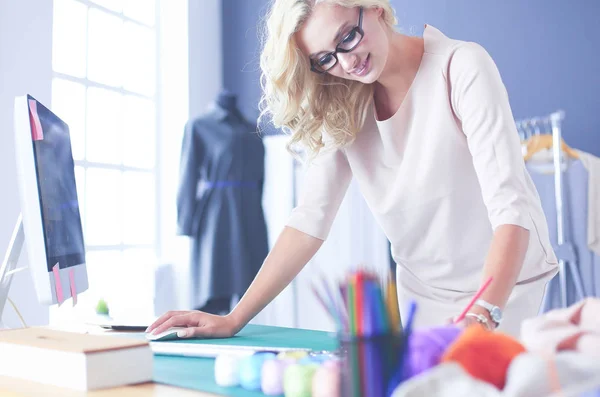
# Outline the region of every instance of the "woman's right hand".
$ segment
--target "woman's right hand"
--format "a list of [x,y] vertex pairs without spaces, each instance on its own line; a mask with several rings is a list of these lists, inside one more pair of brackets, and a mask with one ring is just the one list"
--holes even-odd
[[206,338],[226,338],[234,336],[239,330],[238,325],[230,315],[224,316],[220,316],[198,311],[169,311],[157,319],[154,323],[150,325],[146,331],[147,333],[158,334],[167,330],[172,327],[187,327],[178,332],[178,337],[183,338],[199,337]]
[[234,336],[253,318],[271,302],[294,278],[314,255],[322,245],[323,241],[290,227],[284,227],[273,248],[267,257],[256,277],[231,313],[225,316],[219,316],[197,311],[174,311],[168,312],[155,321],[146,331],[155,334],[165,331],[172,327],[187,327],[180,337],[191,337],[224,338]]

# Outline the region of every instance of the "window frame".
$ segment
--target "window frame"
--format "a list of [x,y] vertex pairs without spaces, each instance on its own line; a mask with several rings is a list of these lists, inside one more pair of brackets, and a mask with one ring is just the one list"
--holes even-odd
[[[120,244],[89,244],[86,239],[85,244],[86,253],[113,251],[120,251],[120,256],[124,258],[127,250],[134,249],[153,250],[154,254],[152,259],[153,263],[147,264],[148,271],[154,272],[154,266],[162,254],[161,233],[163,204],[161,200],[162,175],[161,152],[162,128],[161,121],[161,78],[162,66],[160,61],[161,57],[161,23],[160,16],[161,0],[154,0],[154,26],[150,25],[127,16],[122,12],[116,12],[90,0],[70,0],[86,6],[85,53],[86,64],[85,69],[85,77],[78,77],[56,71],[52,68],[52,83],[57,79],[79,84],[85,88],[85,121],[82,132],[84,143],[84,159],[74,159],[76,169],[81,167],[85,174],[83,186],[79,187],[83,193],[84,201],[88,200],[88,186],[87,170],[92,169],[116,170],[121,172],[122,176],[129,171],[152,174],[154,182],[154,234],[152,243],[144,244],[125,244],[122,238]],[[88,90],[91,87],[103,89],[119,94],[123,97],[132,96],[151,101],[155,112],[154,147],[154,162],[151,168],[130,166],[123,163],[123,155],[119,164],[113,164],[91,161],[87,160],[88,131],[87,127],[88,113]],[[118,18],[124,23],[132,23],[152,30],[154,37],[154,81],[155,87],[153,95],[145,95],[124,88],[124,81],[119,88],[88,79],[89,63],[89,15],[91,9],[96,9]],[[84,202],[84,211],[81,211],[81,218],[85,226],[84,233],[87,227],[87,217],[88,205]],[[120,208],[123,209],[125,204],[124,196],[120,195]],[[94,280],[89,280],[90,289],[93,289]],[[51,323],[54,316],[51,309]],[[125,143],[121,140],[122,150]],[[149,306],[150,311],[152,302],[148,302]],[[88,264],[88,275],[91,274]],[[129,265],[123,261],[123,266]],[[53,3],[53,16],[55,6]],[[119,232],[125,230],[121,228]]]

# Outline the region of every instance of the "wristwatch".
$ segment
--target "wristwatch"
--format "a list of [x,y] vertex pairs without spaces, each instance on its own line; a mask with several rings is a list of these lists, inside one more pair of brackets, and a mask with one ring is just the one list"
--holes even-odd
[[501,321],[503,316],[502,311],[499,307],[492,304],[482,299],[478,299],[475,304],[484,308],[488,311],[492,320],[493,321],[498,325],[499,325]]

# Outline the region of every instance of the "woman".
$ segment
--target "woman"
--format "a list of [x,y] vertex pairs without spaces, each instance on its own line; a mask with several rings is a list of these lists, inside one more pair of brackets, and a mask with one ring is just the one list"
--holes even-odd
[[268,17],[266,39],[261,57],[265,112],[272,114],[274,123],[292,132],[291,144],[302,144],[311,155],[304,194],[248,291],[229,315],[221,317],[199,312],[168,312],[148,329],[157,333],[173,326],[189,326],[182,336],[233,336],[283,290],[317,251],[327,235],[350,181],[354,177],[374,215],[391,242],[397,273],[400,307],[406,307],[408,299],[415,299],[420,307],[414,326],[440,325],[460,313],[484,280],[493,277],[493,281],[463,322],[464,326],[479,321],[491,330],[496,328],[518,336],[521,321],[538,313],[547,281],[557,273],[557,261],[549,241],[546,221],[535,189],[525,167],[507,94],[495,64],[483,48],[475,43],[453,40],[427,25],[422,38],[406,36],[395,31],[396,18],[388,0],[285,0],[275,0]]

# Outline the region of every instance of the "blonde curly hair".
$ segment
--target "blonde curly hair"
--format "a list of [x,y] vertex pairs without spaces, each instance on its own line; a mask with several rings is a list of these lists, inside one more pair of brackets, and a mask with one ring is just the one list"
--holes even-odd
[[360,6],[364,8],[379,7],[383,9],[383,19],[392,30],[397,23],[394,11],[388,0],[273,0],[266,16],[263,35],[263,46],[260,58],[262,96],[260,102],[260,118],[270,114],[273,125],[292,136],[288,144],[288,150],[292,151],[296,144],[301,144],[311,157],[315,156],[323,146],[323,132],[325,131],[335,147],[341,147],[352,142],[362,127],[369,107],[372,101],[373,87],[369,85],[332,76],[328,74],[319,75],[311,71],[308,57],[302,53],[296,42],[295,35],[310,15],[316,3],[325,2],[350,8]]

